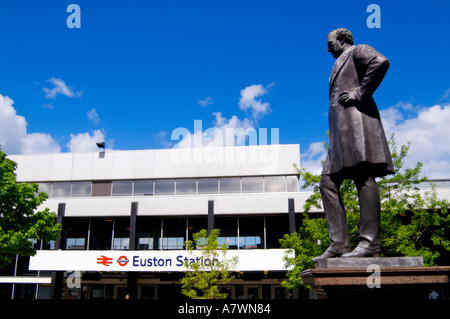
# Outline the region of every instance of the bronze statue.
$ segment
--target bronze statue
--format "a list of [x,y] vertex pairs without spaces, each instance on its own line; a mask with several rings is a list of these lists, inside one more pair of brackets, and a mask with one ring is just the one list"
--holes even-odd
[[[380,227],[380,198],[375,178],[395,173],[388,145],[377,106],[372,96],[382,81],[389,67],[389,62],[384,56],[368,45],[353,45],[353,36],[349,30],[341,28],[330,32],[328,36],[328,51],[336,58],[329,81],[329,149],[322,173],[320,188],[331,244],[323,254],[311,260],[315,262],[325,258],[342,257],[357,257],[378,256],[381,250]],[[360,241],[357,247],[351,252],[345,209],[339,190],[344,179],[352,179],[357,187],[360,209]]]

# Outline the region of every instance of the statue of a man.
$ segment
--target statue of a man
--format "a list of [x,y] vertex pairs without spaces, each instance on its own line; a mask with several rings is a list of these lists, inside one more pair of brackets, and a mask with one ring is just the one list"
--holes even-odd
[[[321,177],[320,188],[331,244],[323,254],[311,260],[315,262],[325,258],[342,257],[357,257],[378,256],[381,250],[380,227],[380,197],[375,178],[395,173],[388,145],[377,106],[372,96],[384,77],[389,67],[389,62],[384,56],[368,45],[353,45],[353,36],[349,30],[341,28],[330,32],[328,36],[328,51],[336,58],[329,81],[329,149]],[[345,209],[339,190],[344,179],[352,179],[357,187],[360,209],[360,241],[357,247],[351,252]]]

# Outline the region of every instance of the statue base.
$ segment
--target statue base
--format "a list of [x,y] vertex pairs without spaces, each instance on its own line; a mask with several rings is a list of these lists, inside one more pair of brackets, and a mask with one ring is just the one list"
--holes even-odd
[[316,268],[304,271],[300,274],[304,284],[309,285],[315,294],[316,299],[331,299],[350,298],[354,299],[369,298],[377,298],[388,299],[392,298],[427,299],[431,289],[437,288],[439,293],[440,284],[449,282],[450,266],[424,267],[422,257],[381,257],[379,258],[330,258],[317,263]]

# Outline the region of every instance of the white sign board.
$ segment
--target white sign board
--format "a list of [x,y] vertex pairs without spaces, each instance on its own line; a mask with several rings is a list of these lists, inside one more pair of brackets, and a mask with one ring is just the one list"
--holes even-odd
[[[119,251],[115,250],[99,251],[65,251],[39,250],[35,256],[30,257],[29,270],[64,271],[136,271],[159,272],[157,271],[171,272],[186,271],[184,264],[185,260],[192,262],[198,262],[207,264],[214,262],[202,256],[201,251],[196,251],[192,254],[185,250],[161,251]],[[226,253],[226,259],[238,256],[238,262],[235,270],[240,271],[281,271],[286,270],[283,256],[288,252],[284,249],[270,249],[268,250],[231,250]],[[288,257],[293,257],[292,252]]]

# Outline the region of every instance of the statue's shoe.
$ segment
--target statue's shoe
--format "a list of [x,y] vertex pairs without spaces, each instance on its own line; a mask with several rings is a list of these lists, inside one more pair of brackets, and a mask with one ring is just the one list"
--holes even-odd
[[342,255],[342,253],[337,253],[327,250],[321,255],[316,257],[315,257],[310,260],[315,263],[316,263],[322,260],[329,258],[336,258]]
[[344,258],[349,258],[368,257],[379,257],[380,253],[379,251],[375,250],[373,250],[359,246],[357,246],[352,252],[343,254],[339,257]]

